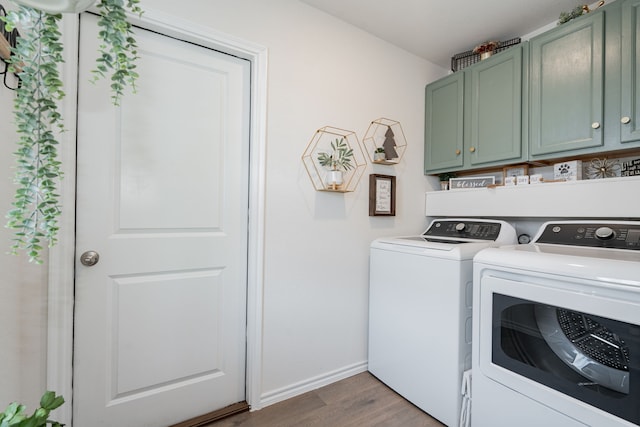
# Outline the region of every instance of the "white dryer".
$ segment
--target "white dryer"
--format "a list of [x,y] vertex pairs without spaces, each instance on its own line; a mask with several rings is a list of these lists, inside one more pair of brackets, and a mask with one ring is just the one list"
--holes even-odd
[[473,347],[471,418],[473,427],[493,427],[584,426],[615,427],[640,425],[640,284],[640,222],[610,221],[555,221],[544,224],[532,244],[483,250],[476,255],[474,264]]
[[371,373],[408,400],[448,426],[457,425],[462,401],[460,390],[463,372],[471,367],[472,258],[477,252],[488,247],[516,243],[517,238],[515,229],[505,221],[449,218],[432,221],[426,232],[419,236],[377,239],[370,246],[370,283],[368,368]]

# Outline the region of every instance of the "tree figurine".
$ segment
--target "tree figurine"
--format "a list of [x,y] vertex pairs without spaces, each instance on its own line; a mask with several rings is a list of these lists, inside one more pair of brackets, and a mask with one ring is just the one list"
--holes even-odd
[[389,125],[385,135],[385,139],[382,145],[384,149],[386,159],[395,159],[399,157],[396,151],[396,143],[394,137],[394,133]]

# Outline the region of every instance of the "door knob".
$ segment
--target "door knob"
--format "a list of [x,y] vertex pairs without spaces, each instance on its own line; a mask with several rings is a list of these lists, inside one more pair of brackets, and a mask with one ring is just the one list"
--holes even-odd
[[476,149],[475,148],[475,147],[471,147],[470,146],[469,151],[473,153],[473,151],[474,153]]
[[593,129],[597,129],[600,128],[600,123],[598,122],[593,122],[591,126]]
[[93,251],[86,251],[81,255],[80,260],[82,265],[90,267],[93,266],[98,263],[99,259],[99,255],[97,252]]
[[461,150],[457,149],[455,152],[456,155],[460,155],[461,154]]
[[631,120],[630,121],[630,117],[626,116],[625,116],[621,118],[621,123],[624,124],[629,124]]

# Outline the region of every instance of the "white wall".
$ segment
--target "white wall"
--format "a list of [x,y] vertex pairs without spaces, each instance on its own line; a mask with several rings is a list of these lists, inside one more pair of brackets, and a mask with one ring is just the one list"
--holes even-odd
[[[269,55],[265,241],[263,360],[262,402],[272,403],[323,379],[331,379],[351,369],[364,369],[367,357],[368,247],[371,240],[382,235],[414,234],[425,228],[424,193],[437,184],[434,178],[423,177],[424,85],[446,74],[446,70],[416,57],[295,0],[229,0],[176,2],[172,0],[143,0],[143,7],[167,13],[267,47]],[[315,192],[301,162],[301,155],[316,130],[324,126],[333,126],[355,131],[361,141],[371,121],[382,116],[401,122],[408,144],[404,158],[398,166],[369,166],[356,192],[344,194]],[[22,400],[37,401],[44,382],[43,341],[46,332],[42,322],[43,294],[35,295],[31,305],[14,307],[15,293],[20,293],[23,301],[28,297],[20,282],[35,271],[34,286],[42,291],[47,271],[42,267],[27,266],[20,260],[3,256],[0,261],[3,274],[0,301],[2,324],[0,339],[10,338],[11,347],[0,346],[0,379],[0,405],[16,398],[17,376],[7,373],[27,369],[38,379],[28,390],[37,390],[36,397],[17,395]],[[368,217],[368,173],[397,175],[396,218]],[[0,122],[3,133],[0,137],[0,176],[10,176],[6,158],[13,148],[4,130],[8,128],[9,119],[3,113]],[[19,312],[35,337],[16,336],[6,328],[5,315],[10,308],[14,320]],[[0,205],[4,210],[10,203],[8,178],[0,182]],[[0,112],[9,109],[11,93],[0,88]],[[24,365],[21,353],[23,347],[40,358]]]

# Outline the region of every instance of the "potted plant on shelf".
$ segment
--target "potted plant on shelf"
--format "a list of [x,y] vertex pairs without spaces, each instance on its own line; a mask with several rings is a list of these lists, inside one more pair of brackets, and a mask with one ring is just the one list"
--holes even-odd
[[453,172],[445,172],[447,173],[442,173],[438,175],[440,181],[441,189],[442,190],[448,190],[449,188],[449,180],[456,177],[456,174]]
[[352,169],[353,151],[348,145],[343,138],[335,139],[337,140],[331,142],[331,153],[325,152],[320,152],[317,157],[318,163],[329,170],[325,178],[325,183],[328,188],[335,191],[344,183],[343,172]]
[[386,158],[385,149],[382,147],[377,147],[374,151],[374,162],[381,162],[386,160]]
[[0,426],[23,427],[44,427],[48,424],[54,427],[61,427],[65,425],[48,419],[50,412],[61,406],[64,402],[63,396],[56,396],[53,391],[48,391],[41,397],[40,406],[31,416],[25,414],[26,407],[16,402],[10,404],[0,416]]
[[[44,241],[50,246],[55,245],[58,228],[58,219],[61,209],[57,187],[61,174],[61,164],[58,158],[58,134],[64,130],[62,114],[58,110],[58,103],[65,95],[59,69],[64,60],[59,25],[63,12],[79,13],[91,6],[96,0],[72,0],[61,2],[53,2],[49,0],[13,0],[20,8],[1,17],[8,32],[19,26],[21,35],[11,50],[11,56],[8,60],[10,70],[20,79],[14,102],[14,120],[18,134],[15,182],[18,186],[14,198],[13,207],[8,213],[8,228],[16,230],[11,249],[14,254],[23,249],[32,262],[42,263],[40,255]],[[140,0],[97,0],[96,8],[101,13],[98,19],[100,44],[94,72],[95,80],[110,74],[113,103],[117,106],[127,84],[131,86],[135,92],[137,48],[131,25],[127,19],[127,11],[140,15],[142,11],[138,4]]]

